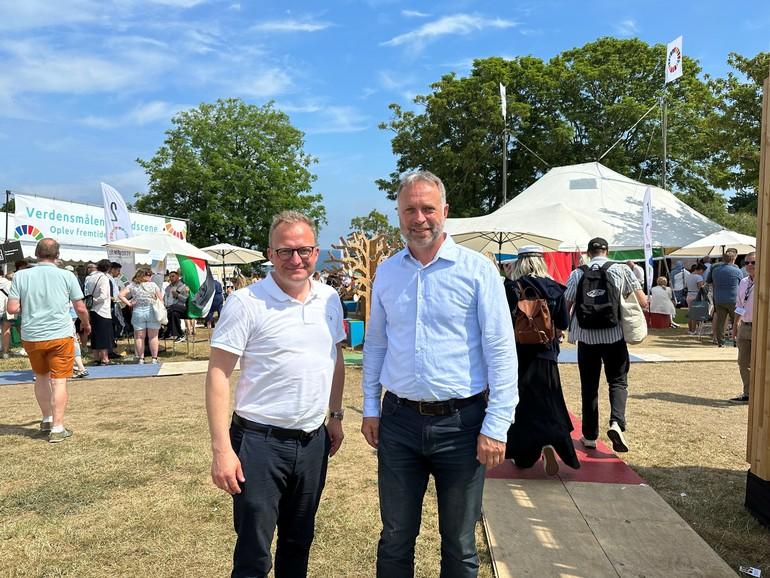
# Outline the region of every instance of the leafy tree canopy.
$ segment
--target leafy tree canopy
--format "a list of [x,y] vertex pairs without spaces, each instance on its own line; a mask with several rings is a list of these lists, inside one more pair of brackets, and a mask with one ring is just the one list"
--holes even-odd
[[712,79],[711,88],[718,97],[718,106],[711,143],[715,152],[715,158],[711,170],[711,180],[716,187],[725,190],[733,190],[737,192],[730,202],[730,208],[734,211],[743,211],[756,214],[759,177],[762,84],[770,69],[770,52],[764,52],[750,59],[731,52],[727,63],[734,69],[724,78]]
[[316,160],[303,151],[303,133],[291,125],[286,114],[274,108],[272,102],[259,106],[248,104],[239,99],[221,99],[212,104],[205,103],[176,115],[172,120],[173,127],[166,132],[166,140],[150,160],[136,159],[149,175],[149,193],[137,196],[135,207],[143,211],[184,216],[190,220],[190,241],[200,246],[222,242],[264,250],[268,244],[268,231],[273,215],[283,210],[299,210],[320,224],[327,222],[321,195],[308,194],[316,177],[308,169]]
[[390,225],[388,217],[374,208],[368,215],[364,216],[355,217],[351,219],[350,226],[351,232],[360,232],[370,238],[380,235],[384,235],[387,239],[390,247],[402,247],[402,242],[399,227]]
[[[501,205],[503,136],[505,128],[512,138],[508,154],[508,192],[511,199],[552,167],[599,160],[610,168],[644,182],[661,182],[662,172],[661,112],[658,104],[664,93],[664,67],[665,47],[659,44],[652,46],[638,39],[603,38],[579,48],[565,51],[547,62],[529,55],[508,60],[496,57],[476,60],[469,76],[460,78],[450,73],[431,86],[432,93],[415,97],[416,110],[407,110],[396,104],[389,105],[393,117],[379,127],[393,131],[392,150],[398,156],[396,170],[376,184],[394,199],[400,173],[426,168],[439,175],[446,184],[453,217],[463,217],[489,213]],[[665,88],[668,111],[668,145],[667,188],[683,192],[683,199],[712,218],[727,219],[726,200],[716,189],[726,188],[714,180],[714,151],[725,144],[725,139],[718,146],[722,96],[707,75],[703,81],[697,61],[684,57],[684,76]],[[741,60],[737,55],[730,61],[752,79],[761,77],[762,63]],[[500,107],[499,83],[507,86],[507,125],[503,119]],[[736,172],[747,173],[746,163],[733,162]],[[748,133],[754,130],[749,122],[741,127]],[[756,96],[756,85],[752,85],[752,98]],[[526,150],[529,146],[542,160]],[[751,109],[740,112],[751,116]],[[758,108],[753,119],[758,122]]]

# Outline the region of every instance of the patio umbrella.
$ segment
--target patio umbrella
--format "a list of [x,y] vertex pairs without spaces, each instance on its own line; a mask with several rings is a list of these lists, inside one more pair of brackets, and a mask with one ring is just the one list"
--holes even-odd
[[678,249],[670,253],[669,256],[690,256],[694,257],[709,256],[721,256],[727,248],[733,248],[737,250],[740,255],[754,251],[756,247],[756,238],[751,236],[745,235],[729,230],[721,230]]
[[227,265],[237,265],[246,264],[258,261],[264,261],[266,257],[259,251],[237,246],[226,243],[221,243],[202,248],[202,250],[216,257],[220,262],[222,269],[222,282],[225,283],[225,270]]
[[202,248],[201,250],[206,252],[218,259],[222,265],[230,265],[245,264],[265,260],[264,255],[259,251],[224,243],[218,244]]
[[181,255],[192,258],[201,259],[213,263],[218,263],[219,259],[187,242],[177,237],[166,232],[158,232],[129,237],[105,244],[104,247],[141,252],[163,252],[167,254]]
[[557,251],[562,241],[551,237],[527,232],[519,228],[491,222],[490,216],[455,219],[447,219],[445,229],[456,243],[485,254],[491,252],[497,254],[499,262],[503,254],[516,254],[520,247],[528,245],[539,245],[549,251]]

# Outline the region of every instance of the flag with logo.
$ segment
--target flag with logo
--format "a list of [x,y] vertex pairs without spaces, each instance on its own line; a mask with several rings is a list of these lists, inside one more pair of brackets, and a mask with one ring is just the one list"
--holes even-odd
[[667,44],[666,52],[665,73],[665,82],[666,84],[677,79],[682,76],[682,63],[683,59],[682,48],[682,41],[683,37],[679,36],[674,40]]
[[[106,183],[100,182],[103,195],[105,221],[105,228],[106,242],[112,242],[127,238],[133,235],[131,220],[129,212],[122,196],[116,189]],[[134,252],[130,251],[110,248],[108,252],[108,258],[113,262],[121,263],[121,280],[125,285],[133,276],[135,267]]]
[[213,301],[215,289],[214,279],[207,261],[179,254],[175,254],[179,264],[179,268],[185,284],[190,289],[190,295],[188,299],[188,309],[187,314],[188,318],[203,318],[208,315]]

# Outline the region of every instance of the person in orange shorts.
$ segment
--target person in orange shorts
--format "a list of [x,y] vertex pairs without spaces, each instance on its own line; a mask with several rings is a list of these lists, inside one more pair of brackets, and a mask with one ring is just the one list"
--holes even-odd
[[67,378],[71,376],[74,359],[73,323],[69,313],[71,304],[81,321],[81,329],[86,336],[91,332],[88,312],[83,301],[83,293],[75,276],[67,270],[57,268],[56,261],[59,257],[59,243],[51,238],[44,238],[38,242],[35,253],[38,260],[37,266],[18,271],[14,276],[6,308],[8,313],[21,315],[21,332],[22,344],[28,355],[35,377],[35,396],[43,417],[40,426],[40,431],[48,434],[48,442],[55,443],[63,441],[72,435],[72,431],[65,428],[63,422],[67,399]]

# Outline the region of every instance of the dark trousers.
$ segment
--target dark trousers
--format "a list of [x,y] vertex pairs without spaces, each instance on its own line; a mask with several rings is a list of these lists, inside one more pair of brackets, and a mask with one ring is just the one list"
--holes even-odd
[[313,439],[305,440],[280,438],[268,433],[260,433],[231,425],[230,436],[234,451],[239,455],[246,482],[241,485],[242,492],[233,496],[234,514],[234,525],[237,536],[232,574],[233,578],[266,578],[271,569],[271,543],[277,526],[278,531],[274,578],[301,578],[306,576],[310,549],[314,535],[314,521],[325,482],[330,442],[324,428]]
[[609,422],[616,421],[623,432],[626,427],[625,411],[627,400],[627,377],[630,364],[627,346],[625,341],[621,340],[612,344],[602,344],[594,345],[578,342],[578,363],[581,385],[582,407],[582,433],[585,438],[593,440],[598,438],[599,424],[598,393],[602,364],[604,364],[605,376],[609,386],[609,398],[611,410]]
[[388,392],[384,397],[380,423],[378,453],[378,475],[381,519],[383,524],[377,555],[377,577],[382,578],[408,578],[414,576],[414,549],[421,522],[422,504],[430,474],[434,477],[438,502],[439,530],[441,537],[441,578],[472,578],[477,576],[479,565],[475,539],[475,526],[480,517],[485,469],[476,459],[477,440],[485,413],[486,403],[483,398],[446,416],[424,416],[412,408],[398,404],[395,396]]
[[183,332],[181,321],[187,315],[187,309],[185,305],[176,303],[167,307],[168,324],[165,336],[178,337],[184,335],[184,330]]

